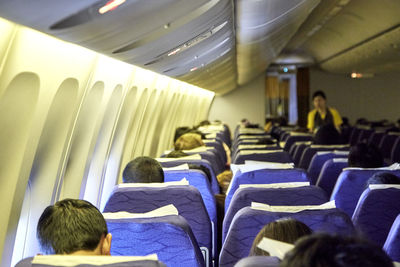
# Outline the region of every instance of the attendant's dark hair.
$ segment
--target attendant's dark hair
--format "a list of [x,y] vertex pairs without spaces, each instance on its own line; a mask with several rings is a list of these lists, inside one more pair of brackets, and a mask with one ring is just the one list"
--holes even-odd
[[384,164],[383,157],[379,149],[375,145],[371,144],[362,143],[358,143],[357,145],[351,147],[348,157],[348,163],[349,167],[372,168],[376,168],[383,167]]
[[320,90],[316,91],[313,93],[312,99],[314,99],[314,98],[319,96],[326,100],[326,96],[324,92]]
[[164,173],[162,167],[160,163],[154,159],[149,157],[138,157],[128,163],[123,172],[123,183],[160,183],[164,182]]
[[37,237],[43,254],[70,254],[76,251],[83,250],[94,251],[99,244],[102,237],[106,236],[108,232],[106,223],[100,211],[88,201],[76,199],[64,199],[46,208],[39,219],[37,227]]
[[264,226],[259,232],[255,238],[251,247],[249,256],[269,256],[269,253],[257,247],[261,240],[265,237],[279,241],[292,244],[301,237],[312,234],[312,230],[308,226],[301,222],[297,220],[290,218],[284,218],[269,223]]
[[355,237],[333,236],[326,234],[314,234],[300,239],[295,243],[295,247],[287,253],[280,265],[282,267],[377,267],[392,267],[394,266],[391,260],[381,248],[364,240]]

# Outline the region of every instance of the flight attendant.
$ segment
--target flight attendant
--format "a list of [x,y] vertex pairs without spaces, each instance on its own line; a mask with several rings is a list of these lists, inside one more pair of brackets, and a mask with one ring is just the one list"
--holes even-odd
[[314,109],[308,113],[308,120],[307,127],[309,131],[315,133],[321,126],[329,124],[333,124],[340,133],[340,125],[342,124],[342,120],[340,115],[336,109],[327,106],[325,93],[322,91],[316,91],[313,95],[313,101]]

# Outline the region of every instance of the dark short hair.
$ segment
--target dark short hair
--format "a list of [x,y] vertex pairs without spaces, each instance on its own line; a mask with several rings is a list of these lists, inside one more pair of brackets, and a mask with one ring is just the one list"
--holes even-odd
[[123,183],[160,183],[164,182],[164,173],[161,164],[153,158],[142,156],[144,157],[138,157],[128,163],[123,172]]
[[377,173],[376,173],[369,178],[366,183],[366,187],[367,187],[372,184],[400,184],[400,177],[397,176],[389,172],[379,172]]
[[269,256],[269,253],[257,247],[257,246],[261,241],[264,237],[270,238],[279,241],[292,244],[301,237],[312,234],[312,230],[305,224],[297,220],[290,218],[284,218],[269,223],[264,226],[259,232],[255,238],[252,245],[249,256]]
[[83,250],[87,250],[92,251],[96,249],[102,237],[107,235],[108,231],[104,218],[98,209],[88,201],[76,199],[64,199],[46,208],[39,219],[37,227],[37,237],[43,253],[48,254],[70,254],[76,251]]
[[168,158],[178,158],[188,156],[190,155],[186,153],[181,150],[174,150],[172,151],[165,156]]
[[355,237],[335,236],[320,233],[301,238],[295,244],[295,248],[287,253],[280,265],[282,267],[363,267],[393,267],[393,264],[391,260],[381,248],[364,240]]
[[321,97],[326,100],[326,96],[324,92],[320,90],[319,90],[315,92],[314,91],[312,98],[313,99],[316,97],[320,96]]
[[349,167],[372,168],[378,168],[383,166],[384,164],[382,153],[380,151],[375,145],[371,144],[367,144],[362,142],[355,145],[351,147],[349,152],[348,159],[348,163]]

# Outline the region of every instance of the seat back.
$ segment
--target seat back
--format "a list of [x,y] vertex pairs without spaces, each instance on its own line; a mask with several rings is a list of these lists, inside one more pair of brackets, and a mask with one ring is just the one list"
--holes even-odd
[[400,135],[395,142],[391,152],[391,160],[393,163],[398,162],[400,162]]
[[146,255],[156,253],[159,259],[164,262],[167,266],[204,266],[204,260],[197,243],[189,226],[185,219],[179,215],[170,215],[156,218],[136,219],[106,219],[108,228],[113,237],[113,243],[111,249],[111,255]]
[[364,191],[359,200],[352,218],[354,224],[357,229],[361,231],[364,236],[378,245],[383,246],[392,225],[395,219],[400,212],[400,185],[397,188],[373,189],[372,186]]
[[210,218],[212,225],[213,243],[217,245],[217,238],[218,234],[217,229],[217,214],[216,201],[214,196],[211,190],[210,184],[206,175],[203,171],[195,169],[188,170],[170,170],[164,172],[164,176],[165,182],[175,181],[179,181],[185,178],[188,180],[189,184],[197,188],[201,195],[208,214]]
[[315,154],[312,159],[307,172],[309,176],[310,182],[313,186],[317,181],[322,168],[326,161],[330,159],[337,158],[347,158],[348,156],[348,151],[340,151],[336,152],[332,151],[320,151]]
[[307,175],[305,171],[300,169],[261,169],[263,170],[258,170],[242,173],[241,174],[239,170],[234,176],[231,181],[230,187],[227,193],[225,201],[225,214],[229,206],[232,198],[235,192],[239,187],[240,184],[266,184],[277,183],[300,182],[309,182]]
[[348,167],[348,160],[345,158],[333,158],[335,159],[331,159],[324,163],[319,176],[315,185],[323,189],[327,194],[329,196],[331,195],[334,187],[339,176],[343,169]]
[[391,163],[391,153],[395,143],[398,137],[398,135],[392,134],[385,134],[381,141],[379,145],[380,150],[385,160],[385,163]]
[[395,175],[400,176],[400,170],[390,170],[385,168],[369,169],[353,168],[349,168],[342,171],[336,183],[334,188],[330,199],[336,201],[336,206],[346,212],[351,217],[357,205],[359,199],[364,190],[366,182],[372,175],[378,172],[385,171],[391,172]]
[[289,152],[289,151],[291,147],[295,142],[304,141],[312,141],[313,139],[313,138],[311,134],[305,134],[303,135],[291,135],[286,139],[285,144],[283,148],[283,150]]
[[300,163],[299,161],[298,167],[303,169],[308,170],[311,161],[314,155],[319,151],[330,151],[334,150],[343,151],[348,151],[349,149],[349,145],[311,145],[304,150],[301,156]]
[[[151,260],[147,259],[139,260],[133,260],[131,255],[130,257],[115,257],[109,258],[115,260],[110,263],[106,263],[100,264],[99,261],[106,258],[103,256],[80,256],[80,261],[76,259],[74,260],[74,264],[79,264],[79,267],[94,267],[98,266],[109,267],[166,267],[165,264],[158,260]],[[62,266],[61,264],[62,258],[68,259],[72,257],[68,255],[53,255],[50,257],[57,257],[57,259],[49,258],[45,264],[33,263],[34,257],[30,257],[22,260],[15,265],[15,267],[58,267]],[[96,264],[92,263],[93,261],[93,257],[98,257],[100,260],[96,260]],[[43,257],[42,255],[38,257]],[[44,257],[49,257],[48,255]]]
[[252,151],[242,151],[238,153],[235,159],[234,163],[237,164],[242,164],[247,160],[265,161],[268,162],[286,163],[290,163],[293,161],[292,160],[288,152],[279,150],[273,150],[267,151],[259,150],[261,151],[256,151],[250,150]]
[[265,203],[269,205],[279,206],[312,205],[319,205],[328,201],[328,198],[325,192],[320,188],[313,186],[301,186],[303,187],[273,188],[251,187],[241,188],[237,189],[228,208],[223,221],[223,241],[224,241],[230,225],[235,214],[241,209],[247,206],[251,206],[252,201],[253,202]]
[[277,144],[267,145],[244,145],[240,144],[232,154],[232,162],[236,162],[237,159],[236,159],[240,152],[244,152],[250,150],[256,151],[269,150],[280,150],[280,149]]
[[201,159],[181,159],[177,158],[179,159],[175,159],[172,161],[164,161],[159,163],[164,167],[173,167],[181,165],[186,163],[198,165],[206,167],[209,171],[211,175],[211,189],[214,195],[215,194],[219,194],[220,190],[216,176],[216,175],[211,165],[207,160]]
[[273,212],[254,209],[250,207],[244,207],[235,215],[220,254],[220,267],[232,266],[240,259],[248,256],[251,247],[254,239],[264,225],[281,218],[291,217],[304,223],[310,227],[314,231],[319,231],[347,235],[354,234],[354,228],[350,218],[344,213],[338,209],[312,210],[305,210],[297,213],[277,212]]
[[104,212],[115,212],[124,211],[132,213],[139,213],[148,212],[155,209],[169,204],[173,204],[179,212],[179,214],[185,218],[190,226],[199,245],[203,250],[207,249],[211,253],[212,243],[212,237],[211,222],[199,191],[195,187],[188,185],[190,186],[177,186],[155,187],[126,187],[116,186],[105,206]]
[[400,213],[396,218],[391,228],[383,247],[383,249],[393,261],[395,261],[400,262]]

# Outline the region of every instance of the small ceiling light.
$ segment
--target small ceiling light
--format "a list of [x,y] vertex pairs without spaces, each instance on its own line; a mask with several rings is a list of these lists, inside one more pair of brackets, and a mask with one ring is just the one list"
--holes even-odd
[[353,72],[352,74],[351,72],[351,78],[355,79],[357,78],[361,78],[364,76],[360,73]]
[[164,25],[164,29],[168,29],[170,27],[170,23],[168,23]]
[[190,69],[190,72],[192,72],[198,69],[197,67],[194,67]]
[[101,14],[104,14],[112,10],[113,10],[125,2],[127,0],[110,0],[102,7],[97,11]]

